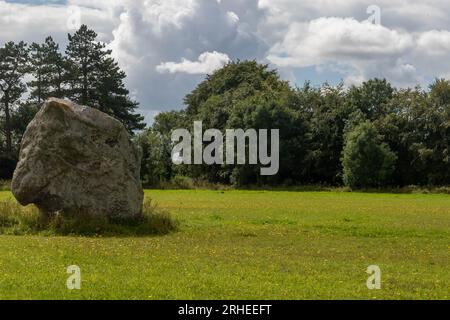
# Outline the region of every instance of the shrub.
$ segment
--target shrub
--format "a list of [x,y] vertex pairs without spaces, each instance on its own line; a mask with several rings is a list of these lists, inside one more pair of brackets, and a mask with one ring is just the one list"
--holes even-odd
[[347,134],[342,158],[343,172],[343,179],[346,186],[353,188],[358,188],[385,187],[390,181],[394,168],[395,162],[397,158],[395,154],[389,149],[388,145],[382,142],[381,138],[372,122],[367,121],[357,126]]
[[11,189],[11,181],[7,180],[0,180],[0,191],[10,191]]
[[185,176],[177,175],[171,179],[173,180],[171,181],[173,186],[178,189],[192,189],[194,188],[194,184],[193,179]]
[[42,217],[39,212],[37,208],[33,206],[22,207],[16,202],[12,200],[8,200],[0,202],[0,233],[14,234],[18,234],[29,233],[42,227]]

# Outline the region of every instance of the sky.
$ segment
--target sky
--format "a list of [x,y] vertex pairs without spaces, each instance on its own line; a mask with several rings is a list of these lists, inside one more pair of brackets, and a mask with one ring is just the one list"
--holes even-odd
[[0,0],[0,46],[9,41],[42,42],[49,34],[65,48],[68,33],[73,33],[80,24],[86,24],[99,34],[99,40],[106,43],[121,66],[127,73],[127,85],[133,97],[141,103],[139,112],[145,115],[148,122],[160,111],[183,109],[183,97],[210,73],[232,60],[254,59],[279,70],[280,77],[300,87],[308,79],[314,86],[326,82],[336,84],[342,81],[347,87],[375,77],[385,78],[398,88],[419,85],[425,88],[437,77],[450,78],[450,9],[446,0],[202,0],[30,0],[7,1]]

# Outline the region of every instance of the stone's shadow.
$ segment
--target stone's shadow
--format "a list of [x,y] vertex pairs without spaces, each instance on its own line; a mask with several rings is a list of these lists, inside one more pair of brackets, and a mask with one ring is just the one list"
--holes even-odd
[[178,230],[178,222],[171,217],[170,213],[164,210],[160,209],[149,200],[144,202],[142,213],[139,217],[129,218],[113,218],[107,215],[100,215],[94,216],[89,213],[81,211],[69,213],[44,213],[33,205],[23,207],[12,199],[0,202],[0,234],[17,235],[69,236],[112,237],[137,237],[160,236],[165,235]]

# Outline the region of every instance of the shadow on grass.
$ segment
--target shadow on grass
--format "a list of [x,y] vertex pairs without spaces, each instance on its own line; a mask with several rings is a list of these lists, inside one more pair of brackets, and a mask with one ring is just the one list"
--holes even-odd
[[305,185],[303,186],[253,186],[237,187],[234,189],[245,191],[266,191],[293,192],[334,192],[351,193],[394,194],[450,194],[450,186],[415,186],[395,187],[373,188],[368,188],[354,189],[347,187],[312,185]]
[[221,184],[208,183],[201,180],[199,181],[189,178],[184,179],[186,180],[178,179],[174,182],[161,183],[155,186],[146,186],[146,189],[153,190],[210,190],[223,192],[236,190],[243,191],[257,191],[266,192],[270,191],[285,192],[331,192],[352,193],[397,194],[450,194],[450,186],[418,186],[414,185],[399,187],[393,186],[389,187],[389,186],[377,188],[363,188],[353,189],[349,187],[334,185],[319,184],[293,185],[252,185],[236,186]]
[[170,213],[157,207],[151,200],[146,200],[143,205],[143,213],[139,218],[126,220],[122,219],[120,221],[103,216],[97,216],[95,217],[81,213],[69,215],[58,213],[50,215],[44,215],[34,206],[23,207],[13,200],[0,201],[0,234],[7,235],[32,235],[59,236],[126,237],[158,236],[168,234],[178,229],[178,222],[171,217]]

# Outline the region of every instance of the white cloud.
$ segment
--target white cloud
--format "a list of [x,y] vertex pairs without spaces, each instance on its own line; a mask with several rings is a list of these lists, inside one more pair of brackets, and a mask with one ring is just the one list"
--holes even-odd
[[230,61],[230,59],[227,54],[221,53],[215,51],[213,52],[205,52],[200,55],[197,61],[190,61],[184,58],[182,60],[180,63],[172,62],[166,62],[162,63],[155,68],[160,73],[179,73],[177,72],[192,74],[209,74],[218,69]]
[[405,32],[392,30],[380,25],[376,25],[366,21],[360,22],[352,18],[339,18],[334,17],[316,19],[306,23],[293,23],[289,28],[283,40],[273,46],[269,52],[268,59],[274,64],[281,67],[306,67],[315,66],[319,68],[327,68],[342,73],[347,83],[352,84],[374,77],[385,77],[401,85],[414,85],[419,79],[413,66],[403,61],[403,57],[409,54],[415,45],[413,36]]
[[[300,2],[295,0],[259,0],[259,7],[266,11],[265,21],[260,26],[260,33],[270,39],[271,47],[268,53],[268,60],[280,68],[301,70],[306,66],[314,66],[317,70],[339,73],[348,84],[358,83],[373,77],[384,77],[398,86],[412,86],[418,83],[426,86],[432,77],[450,75],[450,60],[448,63],[448,33],[450,29],[450,17],[447,13],[448,2],[444,0],[379,0],[374,3],[373,0],[304,0]],[[380,7],[382,26],[371,25],[365,22],[369,16],[365,9],[376,3]]]
[[399,28],[411,31],[426,31],[432,29],[441,29],[449,27],[450,17],[448,14],[448,0],[442,0],[372,0],[304,0],[300,1],[296,0],[259,0],[259,7],[267,11],[268,24],[272,26],[277,24],[279,29],[283,26],[288,26],[294,22],[302,22],[309,21],[323,17],[351,17],[359,21],[365,20],[369,16],[366,11],[369,6],[376,5],[381,8],[382,24],[390,28]]
[[[295,80],[295,75],[306,69],[316,69],[321,75],[336,74],[343,78],[347,84],[359,83],[372,77],[385,77],[396,85],[408,86],[420,83],[424,85],[435,76],[450,76],[450,16],[448,12],[448,1],[442,0],[366,0],[240,0],[68,0],[66,5],[48,4],[40,5],[20,4],[0,0],[0,45],[8,40],[43,41],[47,35],[51,35],[64,47],[67,40],[67,21],[70,17],[67,6],[78,6],[81,11],[81,23],[87,24],[99,34],[100,40],[107,42],[122,67],[128,75],[127,84],[141,104],[142,112],[182,108],[182,98],[204,78],[204,74],[211,72],[231,59],[256,59],[262,62],[271,62],[287,79]],[[367,7],[376,3],[381,9],[381,27],[364,21],[369,17],[366,11]]]
[[320,18],[306,23],[293,23],[290,27],[282,42],[275,44],[270,51],[268,58],[271,62],[281,66],[307,67],[313,65],[318,65],[329,62],[344,63],[356,63],[376,59],[384,59],[392,56],[397,57],[403,55],[411,49],[413,45],[412,37],[408,34],[391,30],[379,25],[372,24],[368,22],[359,22],[352,18]]
[[113,40],[110,45],[115,55],[129,76],[129,85],[138,89],[137,95],[142,104],[149,108],[160,110],[181,108],[183,97],[203,79],[203,74],[210,72],[230,59],[247,59],[254,58],[263,59],[267,46],[255,33],[253,28],[246,25],[247,15],[239,7],[235,7],[226,1],[196,0],[187,1],[183,0],[145,1],[123,0],[124,9],[120,16],[120,21],[113,31]]
[[443,30],[441,31],[435,30],[431,30],[431,31],[420,34],[417,41],[418,49],[424,52],[428,55],[438,57],[442,57],[449,56],[450,50],[450,31]]

